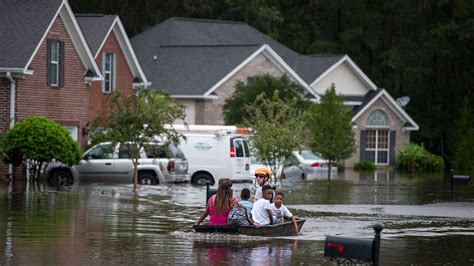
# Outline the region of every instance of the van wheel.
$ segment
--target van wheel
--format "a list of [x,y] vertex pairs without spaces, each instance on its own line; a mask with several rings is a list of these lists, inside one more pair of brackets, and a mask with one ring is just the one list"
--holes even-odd
[[156,185],[159,183],[157,179],[153,174],[147,172],[143,172],[138,174],[138,183],[141,185]]
[[198,173],[192,180],[192,184],[195,185],[199,185],[203,186],[208,184],[210,185],[214,185],[214,183],[215,183],[213,179],[209,174],[205,173]]

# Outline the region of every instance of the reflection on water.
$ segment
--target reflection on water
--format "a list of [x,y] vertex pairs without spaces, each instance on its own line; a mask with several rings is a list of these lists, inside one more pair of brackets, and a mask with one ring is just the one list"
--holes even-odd
[[[263,238],[233,235],[200,234],[192,232],[192,226],[204,207],[205,188],[187,184],[141,187],[137,194],[132,193],[132,185],[105,186],[101,184],[76,185],[72,187],[59,189],[40,183],[16,182],[0,186],[0,265],[138,264],[150,265],[163,264],[201,264],[218,265],[227,263],[249,265],[325,264],[330,260],[323,257],[323,242],[326,235],[337,234],[368,238],[373,238],[372,225],[377,222],[383,222],[381,260],[383,265],[433,263],[473,264],[472,242],[474,238],[474,218],[464,214],[472,208],[474,200],[474,187],[457,187],[453,202],[449,196],[449,181],[441,175],[410,177],[388,172],[378,172],[366,174],[347,171],[334,177],[329,185],[325,178],[311,180],[285,179],[280,190],[286,193],[285,204],[291,206],[305,206],[294,210],[295,215],[306,217],[307,220],[299,237]],[[236,184],[232,187],[237,195],[250,184]]]

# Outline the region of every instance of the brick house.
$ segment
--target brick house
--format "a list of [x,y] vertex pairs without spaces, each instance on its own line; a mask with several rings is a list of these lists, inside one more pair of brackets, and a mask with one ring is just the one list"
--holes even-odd
[[171,18],[132,38],[132,43],[141,65],[155,88],[167,92],[182,103],[186,108],[186,122],[190,124],[224,124],[222,108],[226,99],[234,93],[237,81],[247,82],[254,75],[268,74],[276,76],[285,75],[306,89],[306,98],[317,103],[326,89],[334,83],[338,94],[343,97],[347,106],[353,110],[354,131],[358,148],[352,157],[345,162],[348,168],[356,162],[363,160],[371,160],[378,165],[383,166],[395,163],[395,151],[410,141],[410,131],[418,130],[418,126],[396,101],[383,89],[378,88],[347,55],[301,55],[279,43],[245,23],[241,22],[180,18]]
[[[140,67],[120,20],[115,16],[107,17],[107,23],[98,23],[94,36],[90,34],[86,18],[83,30],[66,0],[45,0],[41,1],[29,0],[20,1],[2,0],[0,11],[0,30],[2,37],[0,44],[0,134],[13,127],[16,121],[20,121],[34,115],[44,116],[57,122],[70,131],[72,138],[79,142],[83,150],[87,145],[87,129],[90,122],[104,106],[104,86],[109,85],[106,93],[116,90],[122,90],[129,94],[134,86],[146,85],[147,81]],[[103,68],[101,55],[107,55],[113,61],[108,69]],[[12,171],[0,161],[0,176]],[[106,77],[107,83],[103,81],[102,75]]]
[[104,78],[102,81],[95,81],[90,88],[90,96],[89,121],[91,121],[106,108],[106,96],[112,92],[119,91],[127,95],[132,93],[135,88],[148,86],[149,84],[137,59],[121,21],[119,17],[115,15],[89,14],[76,14],[76,18],[89,46],[97,64],[100,68]]

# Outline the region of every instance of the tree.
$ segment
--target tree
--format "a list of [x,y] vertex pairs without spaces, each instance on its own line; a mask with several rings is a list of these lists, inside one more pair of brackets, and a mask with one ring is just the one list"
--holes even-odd
[[[285,75],[278,78],[267,74],[259,76],[255,76],[251,81],[246,84],[240,81],[236,85],[236,90],[234,94],[225,101],[225,105],[223,107],[224,117],[226,124],[243,124],[244,120],[252,121],[255,112],[246,110],[243,106],[251,105],[259,95],[263,94],[266,97],[272,97],[275,91],[278,90],[280,95],[284,95],[286,97],[278,99],[284,102],[288,102],[295,98],[297,102],[294,107],[304,111],[310,103],[303,98],[304,92],[304,88],[290,80]],[[255,108],[259,108],[257,105]]]
[[140,151],[146,143],[153,142],[163,142],[178,143],[180,136],[175,130],[166,126],[180,119],[184,120],[185,114],[183,107],[178,103],[170,98],[166,95],[159,93],[154,90],[141,88],[134,94],[127,96],[119,92],[114,92],[108,96],[108,105],[105,113],[95,119],[92,124],[92,138],[106,139],[114,143],[120,142],[130,145],[128,146],[134,167],[134,173],[133,177],[134,191],[137,189],[138,177],[138,162],[140,155]]
[[246,120],[246,124],[254,129],[255,133],[251,138],[253,146],[257,151],[257,158],[270,166],[270,170],[275,178],[280,179],[283,171],[279,173],[277,167],[279,163],[282,166],[282,171],[288,157],[292,156],[292,152],[296,149],[303,143],[304,135],[304,130],[303,111],[298,107],[298,101],[296,97],[290,100],[280,98],[280,91],[277,89],[269,99],[264,93],[259,95],[252,105],[247,107],[248,112],[252,114],[253,120]]
[[330,181],[330,174],[332,165],[339,160],[349,158],[355,151],[354,134],[352,130],[351,115],[351,110],[344,105],[342,99],[336,95],[335,88],[333,84],[321,98],[320,103],[311,106],[308,114],[309,140],[309,145],[312,150],[320,152],[324,158],[329,159],[328,172],[328,181]]
[[34,180],[38,179],[41,175],[41,171],[54,159],[70,166],[79,163],[81,156],[81,152],[78,143],[71,138],[69,132],[57,123],[41,116],[33,116],[16,124],[13,128],[6,132],[2,139],[5,159],[6,163],[12,163],[16,165],[22,164],[26,166],[30,177]]

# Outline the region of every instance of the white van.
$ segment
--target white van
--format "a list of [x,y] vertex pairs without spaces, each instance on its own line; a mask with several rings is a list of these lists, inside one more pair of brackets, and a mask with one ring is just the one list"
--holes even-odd
[[182,151],[188,160],[188,172],[191,176],[191,184],[204,185],[207,183],[214,184],[221,178],[229,178],[234,181],[250,182],[250,153],[247,140],[245,135],[239,133],[243,130],[234,126],[229,126],[185,125],[172,125],[173,128],[186,137],[186,140],[182,140],[178,146]]

